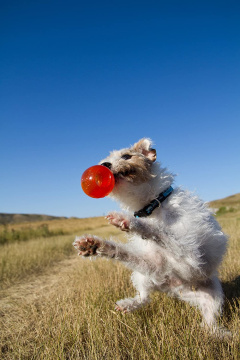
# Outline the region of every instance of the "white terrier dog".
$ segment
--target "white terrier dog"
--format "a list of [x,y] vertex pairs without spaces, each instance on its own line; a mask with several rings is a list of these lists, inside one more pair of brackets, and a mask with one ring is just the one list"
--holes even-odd
[[226,331],[217,327],[216,319],[221,312],[223,301],[223,292],[218,276],[217,269],[221,262],[227,246],[227,237],[222,231],[220,226],[204,203],[197,197],[179,188],[173,189],[171,186],[174,180],[174,176],[156,162],[156,150],[151,148],[151,139],[144,138],[130,148],[111,152],[110,156],[100,162],[100,164],[110,168],[114,175],[116,183],[110,197],[119,201],[122,207],[127,213],[112,212],[107,217],[109,222],[124,231],[129,232],[129,241],[126,245],[104,240],[96,236],[88,235],[76,238],[74,246],[82,256],[102,256],[120,261],[133,270],[132,277],[133,284],[137,290],[136,296],[117,301],[116,310],[124,312],[133,311],[148,302],[150,293],[157,290],[162,291],[186,301],[199,308],[203,316],[204,322],[213,332],[225,335]]

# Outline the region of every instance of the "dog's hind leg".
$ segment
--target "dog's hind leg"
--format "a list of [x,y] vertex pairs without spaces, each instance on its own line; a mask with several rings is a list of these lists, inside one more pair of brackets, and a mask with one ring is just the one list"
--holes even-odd
[[[155,286],[149,276],[156,271],[156,264],[142,256],[137,255],[130,251],[125,244],[118,244],[111,241],[107,241],[92,235],[86,235],[75,239],[74,246],[79,251],[79,255],[85,256],[103,256],[112,259],[118,260],[122,262],[134,271],[132,275],[132,282],[138,292],[134,298],[130,298],[119,300],[116,304],[116,311],[130,312],[135,310],[149,301],[149,294],[154,290]],[[157,264],[158,272],[161,265],[160,256],[159,255]],[[164,263],[162,260],[162,267]]]
[[208,327],[211,332],[221,337],[227,336],[231,336],[231,333],[227,330],[223,328],[218,327],[217,322],[217,318],[221,313],[223,302],[223,293],[221,285],[219,280],[216,276],[211,279],[209,279],[204,283],[195,288],[188,285],[184,285],[184,287],[180,287],[178,291],[178,297],[196,307],[200,310],[203,317],[203,325]]
[[118,301],[117,300],[115,309],[118,311],[127,312],[131,312],[135,310],[149,302],[149,296],[152,291],[153,291],[155,286],[149,278],[143,275],[138,272],[133,272],[131,278],[134,286],[137,290],[137,293],[135,297],[131,298],[126,298]]

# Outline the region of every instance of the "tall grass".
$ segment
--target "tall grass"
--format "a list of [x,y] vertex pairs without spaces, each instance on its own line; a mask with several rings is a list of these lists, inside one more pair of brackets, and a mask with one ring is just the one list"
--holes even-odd
[[70,255],[73,251],[71,244],[72,237],[68,235],[68,236],[55,237],[50,239],[48,238],[39,238],[34,240],[30,240],[26,243],[15,243],[6,245],[1,247],[0,258],[0,288],[5,288],[33,274],[39,274],[48,268],[49,268],[56,262],[62,260]]
[[[211,359],[240,359],[240,348],[238,334],[240,326],[240,263],[239,259],[240,249],[240,220],[221,217],[220,220],[230,237],[229,249],[220,271],[226,298],[223,316],[220,322],[234,332],[233,339],[220,340],[212,337],[200,326],[201,318],[198,311],[186,304],[158,293],[153,294],[151,303],[135,313],[123,315],[114,311],[114,302],[121,298],[135,295],[129,278],[130,272],[121,264],[103,259],[91,261],[73,255],[70,249],[74,236],[60,236],[51,251],[49,247],[41,250],[40,242],[44,243],[48,239],[34,240],[28,242],[3,246],[8,252],[19,256],[19,260],[30,257],[36,247],[36,252],[29,263],[33,262],[37,252],[39,252],[39,268],[34,270],[30,279],[22,277],[22,283],[2,291],[0,303],[0,359],[75,359],[97,360],[108,359],[120,360],[141,359]],[[68,250],[65,255],[70,259],[67,264],[54,262],[46,266],[44,259],[49,252],[49,260],[65,246]],[[111,227],[99,228],[94,233],[107,238],[111,233],[116,236],[119,232]],[[17,273],[20,264],[10,271],[5,280]],[[49,238],[49,244],[57,238]],[[13,263],[9,256],[5,261]],[[22,246],[22,255],[18,252]]]

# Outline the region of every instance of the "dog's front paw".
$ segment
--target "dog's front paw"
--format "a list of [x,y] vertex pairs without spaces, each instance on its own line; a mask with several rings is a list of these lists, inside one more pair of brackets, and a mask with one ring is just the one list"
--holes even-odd
[[98,248],[101,246],[101,241],[95,236],[89,235],[85,235],[81,237],[76,237],[75,241],[74,241],[73,245],[78,251],[78,255],[84,256],[86,256],[84,257],[97,255],[96,253]]
[[106,217],[109,223],[119,228],[123,231],[129,231],[130,223],[130,222],[123,214],[115,212],[110,212]]

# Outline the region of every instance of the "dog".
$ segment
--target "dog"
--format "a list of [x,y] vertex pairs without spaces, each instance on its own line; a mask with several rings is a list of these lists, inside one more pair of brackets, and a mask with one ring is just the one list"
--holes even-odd
[[73,244],[81,256],[93,256],[104,257],[120,261],[133,271],[131,279],[137,293],[135,297],[123,299],[116,302],[116,310],[123,312],[132,312],[150,301],[150,294],[154,291],[161,291],[187,302],[199,309],[203,318],[203,323],[213,333],[222,336],[231,334],[227,330],[217,325],[217,318],[221,314],[224,298],[222,289],[217,270],[226,251],[228,238],[223,232],[219,224],[206,204],[195,195],[178,187],[173,188],[174,175],[156,161],[156,150],[152,148],[152,141],[147,138],[143,138],[129,148],[111,152],[109,156],[99,163],[111,170],[115,178],[115,186],[109,196],[119,202],[124,213],[112,212],[107,215],[109,223],[126,232],[129,240],[127,244],[117,243],[91,235],[86,235],[76,238]]

